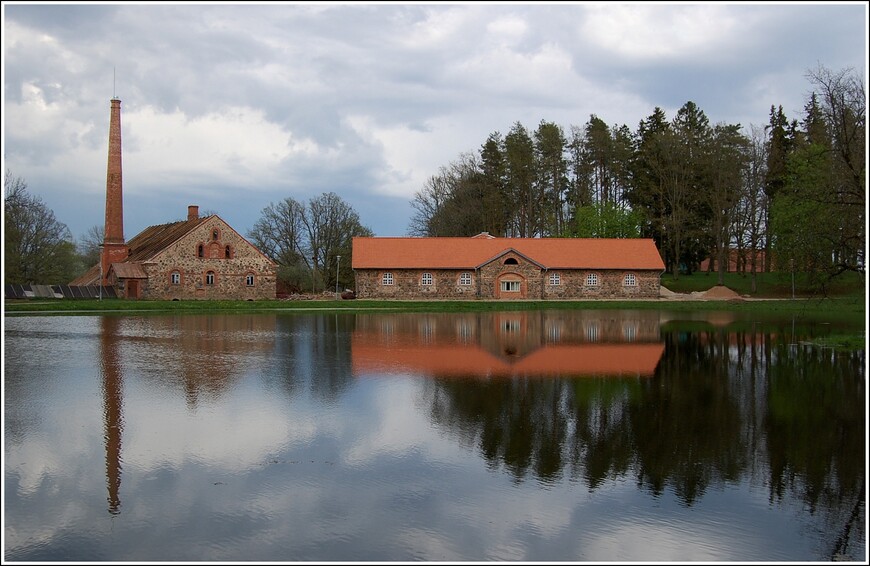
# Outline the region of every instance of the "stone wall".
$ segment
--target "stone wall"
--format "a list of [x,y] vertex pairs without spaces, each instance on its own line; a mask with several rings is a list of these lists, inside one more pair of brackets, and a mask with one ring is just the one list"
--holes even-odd
[[[477,270],[437,270],[409,269],[355,270],[357,298],[370,298],[414,300],[425,299],[523,299],[528,300],[650,298],[658,298],[660,289],[660,271],[602,270],[547,270],[517,254],[510,252],[488,263]],[[519,281],[519,291],[502,291],[501,281]],[[472,277],[472,285],[459,285],[461,272],[469,272]],[[592,273],[597,274],[598,284],[594,286],[586,286],[587,276]],[[637,283],[633,286],[625,286],[623,282],[627,274],[633,274]],[[393,285],[382,285],[382,279],[385,272],[392,273]],[[422,285],[422,279],[425,272],[432,275],[432,285]],[[551,284],[550,278],[553,273],[559,274],[559,285]]]
[[[149,279],[140,283],[140,298],[167,300],[181,299],[221,299],[244,300],[275,299],[276,293],[276,276],[274,264],[224,222],[217,218],[204,223],[154,257],[152,262],[143,264]],[[171,274],[175,270],[181,274],[180,284],[171,283]],[[210,270],[214,273],[214,281],[212,285],[207,284],[207,274]],[[255,277],[253,286],[246,285],[246,278],[250,273]],[[203,245],[204,257],[198,257],[197,247]],[[231,258],[225,258],[226,245],[230,246]],[[218,237],[214,238],[214,229],[218,230]]]

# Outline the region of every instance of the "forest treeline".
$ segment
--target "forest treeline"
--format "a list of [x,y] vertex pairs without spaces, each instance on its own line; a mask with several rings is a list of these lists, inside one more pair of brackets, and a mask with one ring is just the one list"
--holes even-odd
[[710,123],[703,110],[690,100],[670,120],[659,106],[632,131],[625,125],[609,125],[593,114],[583,126],[570,126],[567,132],[559,125],[542,120],[533,132],[517,121],[505,135],[493,131],[476,152],[466,152],[434,174],[413,197],[409,233],[419,236],[469,236],[483,232],[505,237],[644,237],[654,239],[671,274],[695,271],[707,256],[726,268],[729,249],[748,259],[752,250],[764,251],[755,262],[747,262],[746,273],[775,268],[817,273],[823,279],[847,271],[862,271],[866,255],[865,212],[866,140],[864,79],[850,69],[834,72],[821,66],[806,75],[812,86],[800,118],[788,119],[781,106],[770,106],[769,124],[743,129],[740,124]]

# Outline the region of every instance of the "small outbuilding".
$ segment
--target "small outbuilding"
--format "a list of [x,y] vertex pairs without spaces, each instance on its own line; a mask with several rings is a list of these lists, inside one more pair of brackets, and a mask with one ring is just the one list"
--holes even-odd
[[483,233],[473,237],[422,238],[416,237],[358,237],[353,239],[352,265],[355,276],[355,293],[358,298],[391,299],[513,299],[538,300],[563,299],[613,299],[658,298],[664,263],[652,239],[515,238],[499,238]]

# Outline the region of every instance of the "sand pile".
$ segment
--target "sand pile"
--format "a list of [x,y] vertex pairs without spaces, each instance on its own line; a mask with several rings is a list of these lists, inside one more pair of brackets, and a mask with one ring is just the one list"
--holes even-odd
[[660,291],[659,296],[662,297],[673,297],[678,295],[678,293],[676,293],[670,290],[663,286],[660,286]]
[[718,285],[713,287],[704,293],[703,292],[703,297],[709,299],[721,299],[725,300],[732,299],[741,299],[741,296],[736,292],[722,285]]

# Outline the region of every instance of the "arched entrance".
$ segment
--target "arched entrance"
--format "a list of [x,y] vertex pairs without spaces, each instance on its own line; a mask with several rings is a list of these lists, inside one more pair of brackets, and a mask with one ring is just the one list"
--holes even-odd
[[528,286],[525,277],[518,273],[512,272],[507,272],[499,275],[495,282],[493,291],[495,299],[526,299]]

